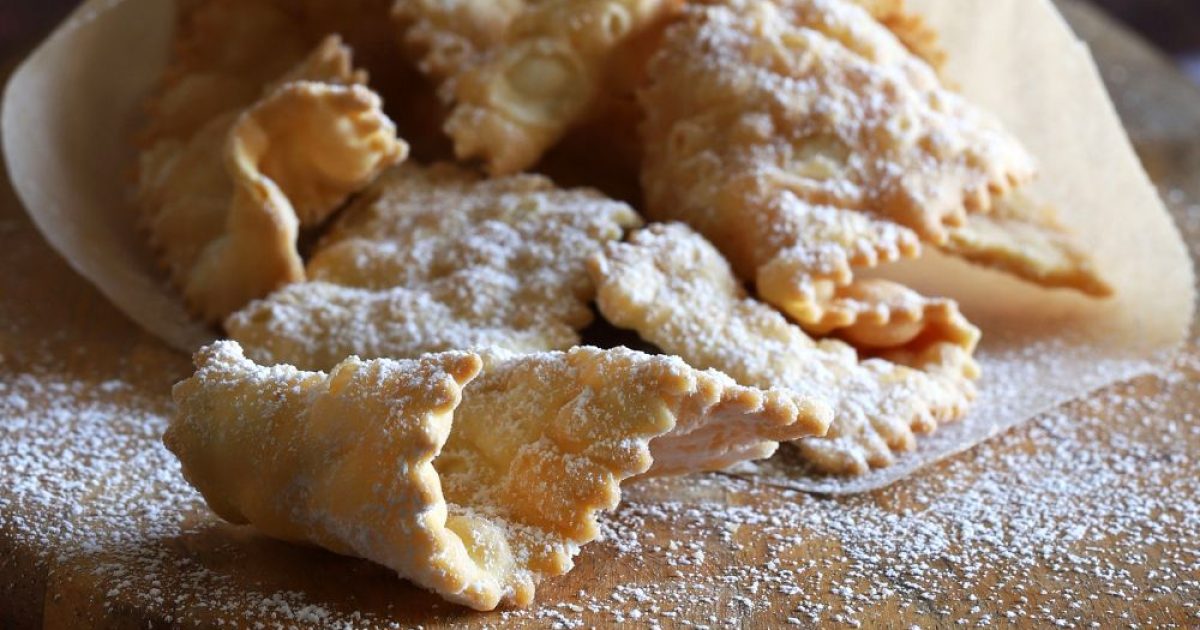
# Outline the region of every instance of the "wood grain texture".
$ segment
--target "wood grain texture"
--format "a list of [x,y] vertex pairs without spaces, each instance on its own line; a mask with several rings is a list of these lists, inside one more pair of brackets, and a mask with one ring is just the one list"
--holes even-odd
[[[1053,550],[1031,567],[1003,558],[968,571],[954,567],[959,537],[928,562],[934,584],[914,589],[896,576],[893,595],[856,598],[836,591],[841,584],[876,585],[881,577],[860,575],[864,562],[851,547],[862,540],[801,522],[806,510],[824,519],[843,512],[933,522],[953,521],[954,497],[980,491],[992,472],[1052,447],[1035,421],[998,440],[927,469],[901,484],[864,496],[836,499],[800,497],[773,488],[744,486],[716,477],[645,484],[627,493],[635,506],[617,520],[625,526],[643,525],[659,542],[678,537],[704,555],[704,562],[684,568],[672,563],[687,554],[663,552],[643,543],[641,550],[620,552],[614,540],[586,546],[573,573],[540,586],[537,611],[478,614],[446,604],[369,563],[272,541],[220,522],[200,509],[181,516],[191,524],[184,535],[144,541],[154,565],[129,565],[127,577],[114,577],[113,567],[128,561],[129,551],[103,549],[64,557],[32,543],[15,518],[0,521],[0,627],[144,627],[266,623],[288,625],[274,606],[248,604],[244,593],[294,593],[322,612],[307,621],[349,620],[356,625],[394,624],[401,627],[485,627],[507,622],[542,626],[564,621],[591,626],[623,621],[672,625],[681,620],[716,626],[777,627],[793,617],[803,623],[938,627],[997,623],[1086,625],[1092,622],[1197,627],[1196,590],[1174,589],[1130,599],[1119,584],[1141,585],[1149,593],[1161,562],[1199,554],[1196,540],[1182,540],[1196,525],[1147,514],[1156,536],[1118,531],[1102,542],[1068,549],[1115,571],[1063,570],[1084,565]],[[4,183],[0,203],[0,380],[11,384],[24,375],[61,374],[95,388],[95,397],[117,405],[149,405],[154,413],[168,413],[165,391],[189,371],[189,361],[135,328],[45,245]],[[1139,153],[1170,204],[1195,256],[1200,239],[1200,93],[1154,52],[1079,2],[1060,3],[1073,26],[1092,47]],[[1200,478],[1200,458],[1179,458],[1177,453],[1200,452],[1200,432],[1184,430],[1165,441],[1140,408],[1181,423],[1195,423],[1200,346],[1195,329],[1171,377],[1150,376],[1113,387],[1065,407],[1059,414],[1099,415],[1101,420],[1080,428],[1074,442],[1134,444],[1147,460],[1171,460],[1171,470],[1157,473],[1149,492],[1171,493],[1177,482]],[[695,527],[687,508],[715,504],[748,506],[764,514],[787,504],[786,532],[771,522]],[[771,583],[751,595],[746,567],[761,568],[760,575],[781,575],[775,562],[796,567],[799,594]],[[220,587],[203,600],[190,596],[198,569]],[[86,503],[53,516],[65,522],[103,516]],[[148,597],[138,575],[152,568],[162,594]],[[0,498],[12,483],[0,460]],[[1017,607],[1034,615],[1009,621],[1004,615]],[[1076,518],[1066,504],[1055,513],[1066,522]],[[1108,403],[1117,399],[1147,401],[1144,407]],[[102,385],[115,380],[129,385],[110,392]],[[688,582],[706,585],[688,596]],[[0,423],[16,424],[20,417],[0,417]],[[663,514],[654,509],[663,501],[672,507]],[[806,613],[826,604],[815,620]],[[78,474],[88,474],[84,456]]]

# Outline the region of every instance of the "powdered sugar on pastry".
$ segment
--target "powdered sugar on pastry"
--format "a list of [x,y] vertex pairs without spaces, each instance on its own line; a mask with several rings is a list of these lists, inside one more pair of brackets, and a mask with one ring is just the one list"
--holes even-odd
[[816,471],[857,474],[892,463],[894,452],[912,448],[916,433],[929,433],[940,423],[960,418],[974,394],[973,380],[978,369],[962,347],[941,342],[916,354],[890,357],[910,361],[913,369],[881,358],[860,361],[853,348],[837,340],[814,341],[772,308],[747,296],[718,250],[683,224],[656,224],[634,233],[628,243],[611,243],[589,266],[598,287],[597,304],[603,316],[615,325],[635,330],[642,338],[698,367],[722,370],[742,384],[764,387],[782,387],[829,403],[835,414],[827,436],[803,439],[795,443]]
[[184,474],[220,516],[235,523],[252,523],[263,533],[286,540],[311,542],[337,552],[369,558],[452,601],[487,611],[504,602],[527,606],[540,579],[568,572],[580,546],[598,537],[597,511],[614,509],[620,498],[620,482],[632,475],[700,470],[770,453],[775,440],[824,431],[828,410],[791,394],[740,387],[719,374],[694,371],[679,360],[616,349],[577,348],[567,353],[520,355],[449,352],[406,361],[346,359],[329,373],[303,372],[289,366],[262,367],[244,358],[237,343],[223,340],[196,354],[196,374],[174,388],[178,412],[163,440],[182,462]]
[[921,241],[945,243],[948,229],[963,223],[968,212],[989,210],[992,198],[1033,176],[1031,157],[993,119],[941,85],[936,74],[863,9],[849,0],[724,0],[690,4],[683,19],[668,28],[663,47],[650,63],[650,84],[640,95],[646,111],[644,180],[650,217],[687,221],[715,242],[742,276],[755,281],[762,296],[806,325],[828,325],[810,318],[818,282],[849,283],[853,268],[919,254]]
[[457,273],[443,281],[424,286],[371,290],[320,281],[296,283],[282,288],[263,300],[255,301],[225,321],[230,336],[245,345],[248,355],[265,364],[286,363],[306,369],[328,369],[352,354],[367,357],[416,357],[428,352],[497,346],[521,353],[571,347],[580,341],[575,328],[544,313],[529,311],[523,319],[519,313],[522,295],[511,283],[512,278],[483,269]]
[[223,113],[185,140],[163,139],[143,151],[139,166],[139,195],[143,222],[160,257],[191,307],[205,319],[216,320],[285,283],[302,280],[305,272],[295,245],[300,225],[319,223],[351,193],[368,184],[386,166],[405,158],[407,147],[395,137],[394,126],[382,112],[380,99],[358,83],[364,78],[350,68],[349,52],[332,36],[290,72],[268,87],[268,93],[246,111]]
[[630,207],[587,190],[561,190],[543,176],[523,175],[486,180],[469,171],[447,164],[424,168],[406,164],[388,173],[339,217],[321,243],[307,268],[313,282],[287,287],[227,318],[226,329],[258,362],[291,364],[308,369],[328,369],[351,353],[366,357],[414,357],[424,352],[497,346],[520,352],[569,348],[580,340],[576,332],[593,320],[589,303],[595,291],[584,265],[587,257],[640,222]]
[[406,39],[422,58],[422,68],[441,84],[443,99],[454,108],[445,125],[459,159],[482,158],[491,174],[502,175],[530,168],[566,131],[602,108],[604,100],[622,89],[622,79],[629,77],[630,48],[637,49],[641,39],[662,26],[676,11],[682,0],[508,0],[501,2],[422,0],[399,0],[395,9]]

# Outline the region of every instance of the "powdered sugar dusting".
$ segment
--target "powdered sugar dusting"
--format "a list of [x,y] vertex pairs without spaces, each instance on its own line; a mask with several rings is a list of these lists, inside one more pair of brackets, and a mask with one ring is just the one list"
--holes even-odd
[[[31,615],[51,614],[70,603],[83,612],[71,621],[113,624],[152,621],[182,625],[385,627],[519,625],[570,628],[621,622],[648,627],[727,627],[747,624],[850,627],[879,624],[934,626],[1193,627],[1200,625],[1200,508],[1196,379],[1200,374],[1195,341],[1173,366],[1058,409],[883,491],[854,497],[822,498],[715,475],[641,484],[625,494],[625,503],[605,524],[607,540],[588,546],[573,573],[545,585],[534,609],[469,615],[403,583],[371,564],[263,539],[250,530],[217,523],[187,486],[156,437],[168,412],[165,386],[151,387],[131,376],[86,378],[48,361],[53,353],[78,365],[85,355],[114,374],[108,357],[123,353],[147,372],[160,367],[135,333],[93,295],[72,314],[96,312],[111,331],[87,338],[53,298],[81,294],[79,281],[37,239],[24,219],[16,229],[0,217],[0,256],[15,270],[45,264],[58,282],[28,287],[0,278],[6,299],[0,302],[0,507],[0,594],[47,587],[46,605],[32,597]],[[1168,191],[1195,257],[1200,241],[1200,206],[1190,205],[1183,191]],[[0,619],[31,619],[0,606]],[[163,371],[184,377],[180,361]]]
[[373,627],[465,622],[520,622],[566,628],[620,622],[663,627],[682,625],[733,627],[754,621],[770,625],[827,623],[854,627],[890,614],[927,623],[985,625],[1002,622],[1087,627],[1091,624],[1196,624],[1200,618],[1200,462],[1189,453],[1200,440],[1200,428],[1192,412],[1200,398],[1193,384],[1200,372],[1194,349],[1173,368],[1068,406],[884,492],[832,500],[716,474],[641,483],[627,491],[622,506],[604,521],[604,539],[583,550],[574,572],[545,584],[535,608],[467,617],[370,563],[262,539],[250,530],[217,523],[182,479],[157,436],[165,424],[163,397],[139,393],[123,381],[85,382],[54,373],[15,375],[0,384],[0,461],[15,481],[0,496],[0,532],[22,548],[39,550],[42,563],[88,587],[98,616],[139,609],[168,622]]
[[[984,373],[979,386],[979,397],[962,421],[939,426],[936,433],[921,436],[914,450],[900,455],[892,466],[855,477],[818,477],[807,474],[801,456],[784,449],[774,459],[740,468],[739,473],[755,477],[761,481],[807,491],[843,494],[866,491],[885,487],[934,462],[964,451],[1025,421],[1026,415],[1013,409],[1046,410],[1072,398],[1081,388],[1090,389],[1153,371],[1156,362],[1140,358],[1120,358],[1110,350],[1100,351],[1096,342],[1085,339],[1074,339],[1068,334],[1048,335],[1031,330],[1023,333],[1009,332],[986,335],[976,355]],[[1073,374],[1071,379],[1056,379],[1055,374]]]

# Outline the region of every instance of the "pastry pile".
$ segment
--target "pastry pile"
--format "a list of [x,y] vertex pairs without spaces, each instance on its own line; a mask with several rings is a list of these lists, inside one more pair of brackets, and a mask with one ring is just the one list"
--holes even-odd
[[[1102,297],[1111,292],[1080,245],[1030,189],[1036,162],[993,116],[968,101],[943,80],[937,35],[898,0],[181,0],[172,58],[139,137],[138,192],[141,224],[167,275],[197,317],[221,326],[228,338],[196,353],[196,373],[173,390],[179,410],[164,440],[217,515],[271,535],[373,560],[454,602],[481,609],[530,603],[538,580],[567,572],[581,546],[597,536],[596,512],[616,507],[624,479],[719,469],[795,448],[813,474],[858,475],[889,465],[921,437],[968,412],[981,371],[972,356],[981,334],[950,300],[858,273],[933,249],[1040,284]],[[639,351],[611,342],[637,335]]]

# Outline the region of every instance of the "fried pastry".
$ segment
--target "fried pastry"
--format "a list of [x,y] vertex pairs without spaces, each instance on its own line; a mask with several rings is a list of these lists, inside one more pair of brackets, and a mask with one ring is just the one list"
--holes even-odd
[[713,0],[689,5],[682,19],[668,28],[663,45],[650,64],[650,84],[640,94],[646,112],[644,178],[648,215],[657,220],[685,220],[709,238],[725,253],[740,276],[754,281],[761,296],[813,331],[846,324],[847,308],[833,313],[819,302],[852,282],[852,269],[919,255],[922,241],[938,244],[948,241],[950,229],[965,223],[968,212],[989,211],[993,198],[1032,178],[1033,160],[998,122],[940,84],[936,73],[861,7],[848,0]]
[[[264,364],[289,363],[308,369],[328,369],[349,355],[368,357],[416,357],[426,353],[458,348],[501,347],[518,353],[570,348],[579,342],[578,328],[552,316],[519,306],[522,296],[500,276],[476,270],[424,286],[372,290],[319,281],[290,284],[234,314],[225,323],[230,337],[244,344],[249,355]],[[569,299],[569,306],[587,308]]]
[[1053,207],[1035,202],[1028,194],[1018,190],[998,200],[992,212],[987,215],[972,215],[965,225],[950,229],[948,241],[939,247],[942,251],[977,264],[998,269],[1042,286],[1070,288],[1095,297],[1104,297],[1112,294],[1112,288],[1097,271],[1091,257],[1060,222]]
[[636,331],[643,339],[699,368],[721,370],[743,385],[784,388],[828,403],[835,415],[826,436],[805,438],[794,443],[804,457],[819,473],[858,474],[893,463],[893,452],[911,449],[915,443],[914,433],[931,433],[938,424],[961,418],[974,394],[978,367],[964,345],[931,337],[928,342],[918,336],[903,348],[884,351],[883,356],[860,361],[853,347],[834,339],[815,341],[769,306],[748,296],[721,254],[701,236],[683,224],[654,224],[633,234],[627,243],[609,243],[602,254],[589,261],[589,269],[597,286],[597,304],[602,315],[614,325]]
[[588,190],[562,190],[542,176],[520,175],[488,180],[464,169],[446,164],[424,167],[405,164],[389,172],[338,218],[321,242],[307,267],[312,282],[286,287],[227,318],[226,329],[260,363],[288,363],[307,369],[328,369],[351,353],[366,357],[414,357],[426,352],[494,346],[520,352],[569,348],[579,342],[578,330],[591,323],[593,286],[585,268],[586,258],[640,222],[632,208]]
[[720,467],[773,452],[776,441],[824,431],[828,410],[790,393],[740,387],[719,373],[694,371],[678,359],[650,356],[624,349],[576,348],[567,353],[523,354],[449,352],[405,360],[347,358],[328,373],[300,371],[290,366],[261,367],[246,359],[235,342],[221,341],[196,353],[196,374],[175,387],[178,410],[163,440],[180,459],[184,474],[218,515],[234,523],[251,523],[266,535],[292,541],[313,543],[339,553],[371,559],[451,601],[488,611],[502,602],[527,606],[539,580],[569,572],[581,546],[598,536],[597,512],[617,506],[622,481],[634,475],[676,473]]
[[143,131],[143,140],[149,144],[166,137],[189,138],[198,127],[222,112],[247,107],[262,94],[263,86],[299,62],[309,50],[329,34],[338,34],[354,52],[356,63],[370,73],[370,88],[382,97],[388,114],[414,149],[414,155],[423,159],[446,158],[453,154],[440,128],[443,114],[431,84],[404,55],[390,17],[395,0],[175,0],[178,15],[170,63],[157,92],[149,101],[149,125]]
[[142,144],[148,146],[169,139],[185,141],[214,119],[228,112],[247,107],[263,95],[264,87],[301,62],[317,42],[304,29],[301,15],[281,0],[202,0],[194,2],[177,2],[178,16],[170,61],[156,94],[147,103],[147,126],[142,131]]
[[979,330],[961,315],[956,302],[950,299],[926,297],[898,283],[880,279],[856,279],[849,284],[834,288],[831,296],[818,298],[815,304],[824,311],[813,320],[824,322],[825,330],[818,326],[811,326],[810,331],[818,335],[832,332],[861,350],[869,351],[898,350],[913,346],[944,342],[959,346],[969,353],[973,352],[980,336]]
[[641,73],[638,68],[664,24],[674,15],[683,0],[506,0],[502,2],[419,0],[398,0],[396,16],[405,32],[405,40],[420,58],[423,71],[440,83],[440,93],[452,110],[445,125],[460,159],[481,158],[492,175],[502,175],[524,170],[536,163],[542,154],[574,126],[604,110],[608,97],[629,93]]
[[437,95],[434,83],[424,76],[404,51],[391,18],[394,0],[273,0],[302,14],[304,28],[314,35],[339,34],[353,50],[356,62],[370,73],[370,88],[379,94],[383,100],[386,112],[396,125],[399,135],[409,144],[412,158],[427,161],[451,159],[454,153],[449,140],[441,130],[446,113]]
[[872,17],[888,28],[909,51],[923,60],[937,71],[945,64],[946,54],[940,43],[940,38],[936,31],[923,20],[919,15],[908,10],[905,0],[852,0],[869,12]]
[[395,137],[394,126],[381,110],[380,98],[359,84],[363,75],[351,70],[348,51],[332,36],[292,70],[268,87],[269,92],[248,109],[221,114],[186,140],[162,139],[143,152],[139,165],[139,194],[143,220],[152,244],[191,308],[208,321],[217,321],[247,303],[286,283],[302,280],[305,274],[296,246],[299,226],[318,224],[350,194],[365,186],[386,167],[404,158],[407,147]]

